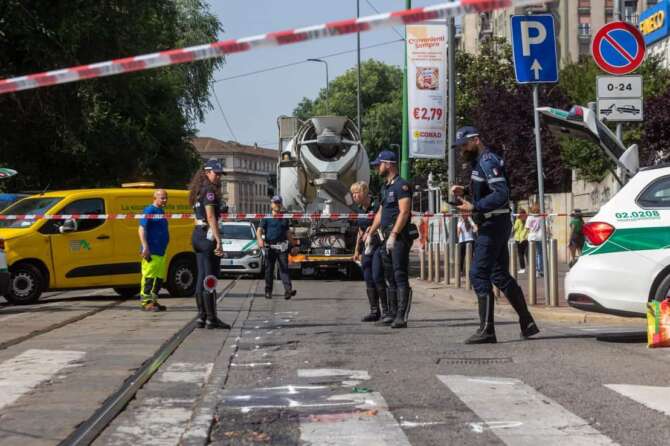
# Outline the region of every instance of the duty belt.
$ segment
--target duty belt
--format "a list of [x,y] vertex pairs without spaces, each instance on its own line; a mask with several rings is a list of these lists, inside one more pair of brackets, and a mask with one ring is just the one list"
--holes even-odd
[[271,249],[278,250],[282,252],[288,250],[288,241],[286,241],[276,244],[270,244],[267,246]]
[[195,222],[196,226],[200,226],[207,227],[208,225],[208,223],[204,220],[196,219]]
[[487,220],[495,215],[499,215],[506,214],[510,213],[510,208],[505,208],[507,209],[498,209],[485,213],[482,214]]

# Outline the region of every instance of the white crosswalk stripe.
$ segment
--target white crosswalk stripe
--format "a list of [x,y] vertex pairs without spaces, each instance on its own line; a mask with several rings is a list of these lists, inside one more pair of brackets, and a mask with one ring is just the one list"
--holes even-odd
[[474,432],[481,432],[485,429],[489,429],[507,445],[549,446],[554,445],[588,446],[599,445],[615,445],[616,443],[589,425],[587,421],[575,415],[551,399],[543,395],[521,381],[516,379],[489,377],[471,377],[459,375],[437,375],[439,379],[471,409],[484,422],[472,424]]
[[614,384],[604,385],[610,389],[635,401],[647,407],[670,416],[670,387],[666,387],[638,385]]
[[84,357],[85,352],[75,351],[31,349],[26,351],[19,355],[0,364],[0,409],[12,404],[22,396],[29,392],[40,384],[50,380],[64,369],[75,365],[74,363]]

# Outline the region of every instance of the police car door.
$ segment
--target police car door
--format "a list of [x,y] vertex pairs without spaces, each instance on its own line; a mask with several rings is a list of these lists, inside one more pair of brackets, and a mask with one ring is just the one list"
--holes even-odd
[[[52,251],[55,275],[55,287],[83,287],[114,284],[110,275],[119,274],[119,266],[113,263],[113,243],[112,222],[108,220],[78,220],[74,227],[71,222],[60,220],[51,221],[44,228],[49,235]],[[105,214],[105,199],[96,197],[80,199],[71,202],[57,213],[61,214]]]

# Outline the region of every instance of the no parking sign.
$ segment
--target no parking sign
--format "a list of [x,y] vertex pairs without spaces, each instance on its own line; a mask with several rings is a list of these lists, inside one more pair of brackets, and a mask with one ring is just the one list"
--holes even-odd
[[635,26],[625,22],[612,22],[604,26],[598,31],[593,39],[592,46],[592,53],[594,60],[599,67],[608,73],[616,75],[622,75],[630,73],[639,67],[644,60],[645,52],[645,45],[643,36]]

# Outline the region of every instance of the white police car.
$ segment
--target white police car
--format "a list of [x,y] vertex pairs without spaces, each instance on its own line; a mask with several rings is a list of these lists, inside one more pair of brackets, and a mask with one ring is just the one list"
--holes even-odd
[[262,253],[257,244],[255,226],[250,222],[224,222],[220,224],[220,230],[224,255],[221,260],[221,272],[228,274],[261,274],[263,263]]

